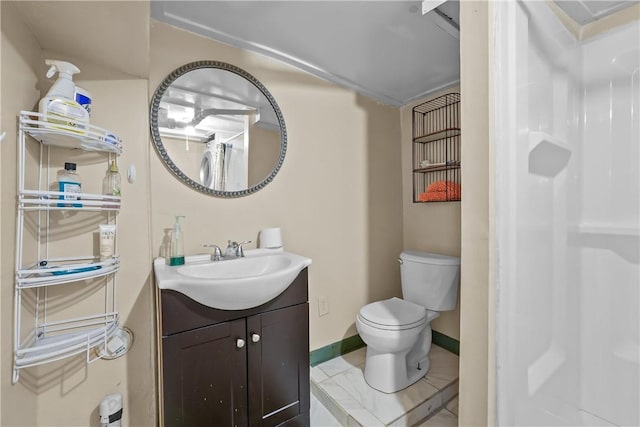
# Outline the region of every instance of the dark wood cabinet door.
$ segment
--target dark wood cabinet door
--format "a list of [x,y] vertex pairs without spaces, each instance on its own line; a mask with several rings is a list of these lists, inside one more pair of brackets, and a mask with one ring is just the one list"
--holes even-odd
[[309,402],[309,353],[308,330],[308,303],[305,303],[264,313],[247,318],[249,414],[249,426],[254,427],[275,426],[292,419],[308,420],[301,425],[308,424]]
[[163,338],[163,361],[164,427],[206,427],[247,426],[247,372],[246,345],[238,347],[237,339],[246,340],[246,321],[241,319],[201,328],[168,336]]

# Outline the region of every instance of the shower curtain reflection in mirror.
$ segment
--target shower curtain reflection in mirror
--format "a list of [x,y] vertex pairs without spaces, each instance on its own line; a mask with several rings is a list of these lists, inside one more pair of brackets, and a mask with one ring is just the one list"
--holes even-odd
[[227,179],[229,172],[229,166],[231,162],[231,157],[233,150],[231,144],[220,142],[207,143],[207,149],[204,154],[202,159],[200,171],[200,180],[202,185],[213,190],[223,191],[227,190]]

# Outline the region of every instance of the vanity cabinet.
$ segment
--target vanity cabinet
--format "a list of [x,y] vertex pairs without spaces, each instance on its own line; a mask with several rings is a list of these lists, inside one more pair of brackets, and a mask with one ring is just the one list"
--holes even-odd
[[175,291],[159,290],[161,342],[161,416],[165,427],[232,426],[309,426],[309,355],[307,269],[301,272],[288,289],[275,299],[261,306],[246,310],[220,310],[206,307]]

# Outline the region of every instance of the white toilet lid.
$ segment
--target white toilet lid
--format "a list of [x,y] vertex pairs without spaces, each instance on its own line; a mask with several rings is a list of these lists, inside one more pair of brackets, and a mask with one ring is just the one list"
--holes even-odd
[[361,308],[359,313],[361,318],[370,323],[379,325],[383,327],[413,327],[418,326],[426,320],[427,314],[427,310],[421,306],[401,299],[394,296],[393,298],[368,304]]

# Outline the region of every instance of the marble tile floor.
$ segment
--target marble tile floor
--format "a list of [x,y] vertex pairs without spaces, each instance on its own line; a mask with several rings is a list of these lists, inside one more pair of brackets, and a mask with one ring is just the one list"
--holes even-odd
[[[415,427],[458,427],[457,410],[457,396],[446,405],[447,406],[435,413]],[[311,396],[310,427],[343,427],[340,423],[318,400],[312,392]]]
[[[363,348],[328,361],[311,368],[311,390],[316,399],[312,399],[312,426],[316,427],[353,426],[414,426],[418,427],[457,426],[458,359],[456,355],[434,345],[430,353],[431,367],[426,377],[409,387],[394,394],[386,394],[375,390],[368,386],[364,379],[364,365],[366,349]],[[313,403],[317,398],[316,411],[326,409],[332,417],[313,419],[314,408]]]

